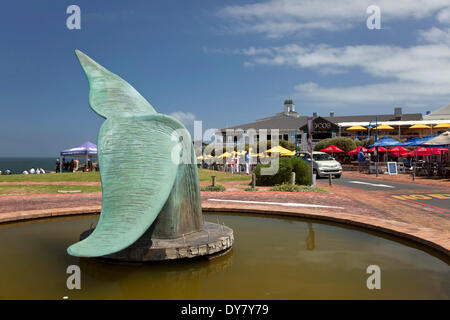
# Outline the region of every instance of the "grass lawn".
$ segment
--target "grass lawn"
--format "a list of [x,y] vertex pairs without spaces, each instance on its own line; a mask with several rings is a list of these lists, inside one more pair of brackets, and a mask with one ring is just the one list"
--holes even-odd
[[70,191],[79,190],[84,193],[91,192],[101,192],[101,186],[75,186],[53,185],[33,185],[29,186],[25,185],[24,186],[20,185],[0,185],[0,195],[6,195],[29,194],[42,194],[59,193],[58,190],[65,191]]
[[[0,182],[73,182],[100,182],[100,176],[99,172],[78,172],[76,173],[62,173],[23,175],[24,174],[4,175],[0,175]],[[199,169],[199,181],[211,181],[211,175],[215,173],[217,182],[226,181],[240,181],[251,180],[251,176],[237,174],[233,174],[221,172],[202,169]]]
[[73,173],[67,172],[69,173],[58,173],[36,174],[32,174],[26,175],[22,174],[6,175],[0,175],[0,182],[63,182],[100,182],[100,176],[99,172],[81,172]]

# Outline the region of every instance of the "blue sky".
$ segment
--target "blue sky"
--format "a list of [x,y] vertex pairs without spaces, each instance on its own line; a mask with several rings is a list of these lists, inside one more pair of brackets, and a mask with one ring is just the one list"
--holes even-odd
[[[189,126],[194,119],[203,120],[203,129],[218,128],[248,122],[280,112],[284,98],[293,98],[298,112],[307,115],[317,112],[323,116],[334,110],[336,115],[391,113],[395,107],[402,107],[404,112],[426,112],[450,103],[450,0],[359,1],[305,0],[234,1],[195,0],[185,1],[17,1],[3,0],[0,6],[0,156],[56,156],[60,150],[78,145],[88,140],[96,143],[98,130],[103,121],[88,106],[88,83],[74,54],[74,49],[79,49],[110,70],[127,80],[161,113],[174,114]],[[69,30],[66,26],[66,7],[76,3],[81,9],[81,30]],[[366,8],[372,4],[379,5],[381,12],[381,30],[369,30],[366,26]]]

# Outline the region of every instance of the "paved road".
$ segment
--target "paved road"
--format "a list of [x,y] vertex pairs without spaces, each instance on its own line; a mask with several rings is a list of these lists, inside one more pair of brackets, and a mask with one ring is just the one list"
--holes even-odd
[[[427,186],[416,184],[411,183],[411,184],[388,181],[383,180],[374,178],[373,179],[363,178],[347,178],[343,176],[339,179],[333,179],[333,184],[338,185],[342,185],[350,187],[357,188],[369,191],[388,190],[398,190],[402,189],[409,190],[420,189],[449,190],[441,188],[432,186]],[[327,181],[322,179],[318,181]]]
[[369,191],[384,191],[382,196],[395,198],[395,199],[403,201],[406,203],[417,204],[440,211],[438,212],[450,213],[450,189],[431,186],[427,186],[411,183],[400,183],[373,178],[374,179],[360,178],[348,178],[342,177],[339,179],[333,179],[333,184]]

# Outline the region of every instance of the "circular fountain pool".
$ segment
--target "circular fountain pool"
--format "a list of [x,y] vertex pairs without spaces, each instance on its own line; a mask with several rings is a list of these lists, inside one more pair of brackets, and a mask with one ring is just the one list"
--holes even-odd
[[[136,264],[120,264],[94,259],[81,259],[69,256],[65,251],[68,246],[77,241],[81,232],[96,224],[99,215],[89,215],[38,220],[0,225],[0,299],[61,299],[66,296],[70,299],[351,299],[450,299],[450,277],[449,258],[409,242],[348,227],[296,218],[229,214],[204,215],[206,221],[224,223],[234,230],[235,242],[231,251],[223,256],[212,260],[198,259],[158,263]],[[366,283],[369,276],[366,272],[369,265],[378,265],[381,271],[381,290],[368,290]],[[81,270],[81,289],[69,290],[65,284],[69,276],[66,272],[69,265],[78,265]]]

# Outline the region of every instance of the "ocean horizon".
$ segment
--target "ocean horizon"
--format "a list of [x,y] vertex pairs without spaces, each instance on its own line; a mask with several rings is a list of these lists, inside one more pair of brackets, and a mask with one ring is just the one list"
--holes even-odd
[[[0,171],[4,172],[6,170],[10,170],[14,174],[21,174],[25,170],[29,171],[32,168],[41,168],[47,171],[55,171],[56,157],[0,157]],[[70,161],[70,156],[65,159]],[[81,160],[80,158],[80,163],[85,163]]]

